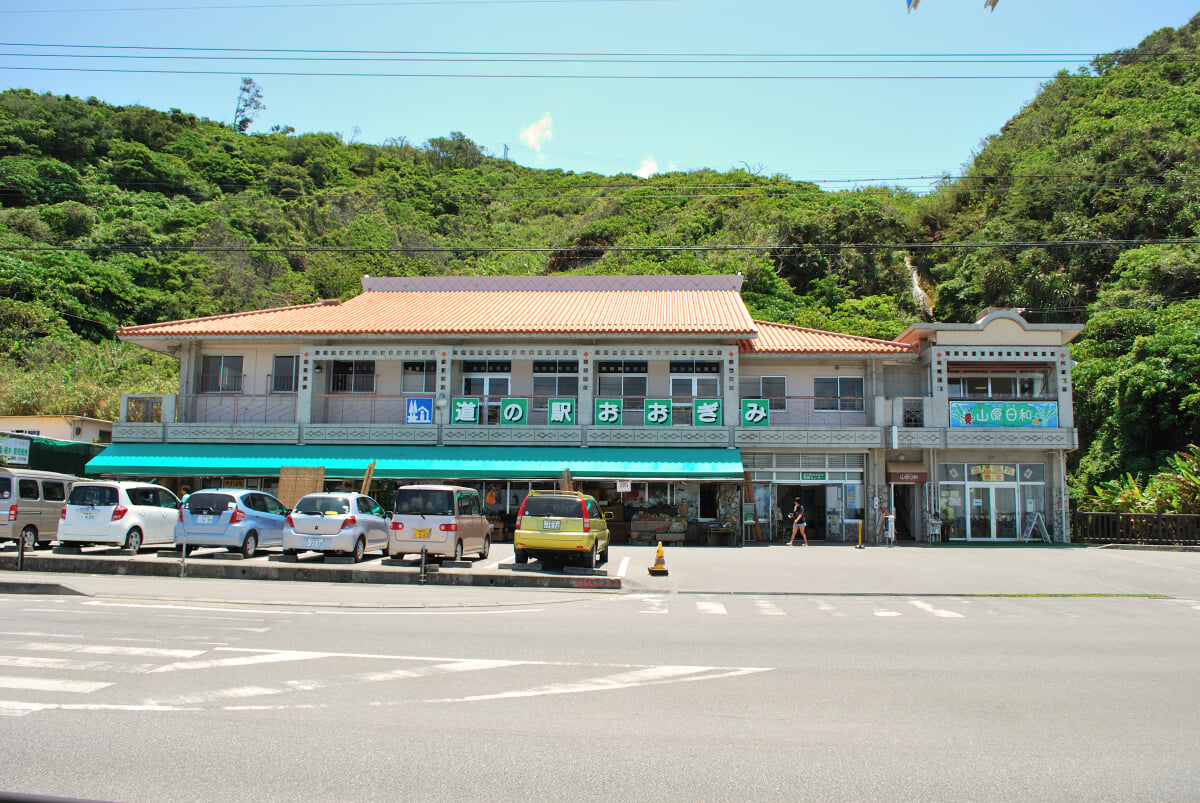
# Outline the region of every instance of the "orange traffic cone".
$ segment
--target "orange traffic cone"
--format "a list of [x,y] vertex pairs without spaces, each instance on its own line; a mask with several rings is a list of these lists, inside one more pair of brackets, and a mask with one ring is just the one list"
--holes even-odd
[[662,543],[658,542],[657,552],[654,565],[647,570],[651,576],[667,576],[668,572],[665,566]]

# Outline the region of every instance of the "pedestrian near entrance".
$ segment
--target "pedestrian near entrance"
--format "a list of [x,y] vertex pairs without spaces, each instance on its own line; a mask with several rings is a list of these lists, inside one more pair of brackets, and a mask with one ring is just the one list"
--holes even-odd
[[791,539],[787,546],[793,546],[798,533],[802,537],[804,546],[808,545],[806,532],[805,511],[804,507],[800,503],[799,498],[794,499],[794,509],[789,513],[789,517],[792,521],[792,528]]

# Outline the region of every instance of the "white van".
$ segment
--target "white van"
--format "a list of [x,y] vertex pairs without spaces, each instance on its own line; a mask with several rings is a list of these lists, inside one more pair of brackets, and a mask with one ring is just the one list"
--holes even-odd
[[81,478],[69,475],[10,466],[0,466],[0,542],[24,540],[26,551],[45,545],[56,539],[60,518],[70,487]]
[[445,485],[409,485],[398,488],[395,500],[395,509],[390,524],[387,555],[399,558],[426,549],[427,555],[451,557],[460,561],[464,553],[476,553],[480,559],[487,559],[491,543],[491,524],[483,514],[479,492],[473,488]]

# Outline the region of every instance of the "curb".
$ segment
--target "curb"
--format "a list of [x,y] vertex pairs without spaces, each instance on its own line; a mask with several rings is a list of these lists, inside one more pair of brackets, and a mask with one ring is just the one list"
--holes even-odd
[[87,596],[86,594],[70,587],[56,582],[0,580],[0,594],[23,594]]
[[[213,579],[234,579],[356,583],[390,585],[426,585],[492,587],[556,588],[591,590],[619,590],[623,587],[620,578],[592,576],[571,576],[525,573],[461,573],[443,570],[427,572],[423,583],[418,569],[390,567],[360,567],[353,564],[342,566],[279,561],[247,565],[243,561],[188,560],[186,576]],[[181,569],[178,559],[150,560],[133,556],[86,555],[52,556],[27,555],[24,560],[25,571],[37,572],[180,577]],[[16,570],[16,555],[0,555],[0,570]],[[17,585],[50,585],[23,582]],[[43,590],[25,593],[51,593]]]

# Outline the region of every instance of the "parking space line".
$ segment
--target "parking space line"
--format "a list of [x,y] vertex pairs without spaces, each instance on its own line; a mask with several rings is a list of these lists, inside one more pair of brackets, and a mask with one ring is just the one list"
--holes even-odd
[[0,688],[73,693],[89,693],[114,685],[110,682],[79,681],[55,679],[12,676],[0,676]]
[[617,571],[616,576],[620,578],[624,577],[631,559],[630,556],[625,556],[622,560]]

